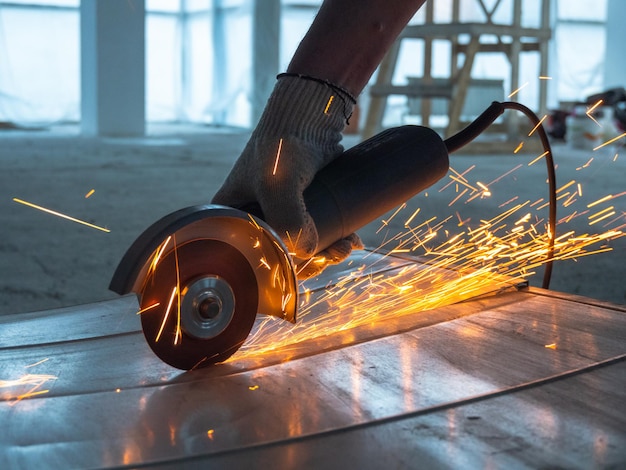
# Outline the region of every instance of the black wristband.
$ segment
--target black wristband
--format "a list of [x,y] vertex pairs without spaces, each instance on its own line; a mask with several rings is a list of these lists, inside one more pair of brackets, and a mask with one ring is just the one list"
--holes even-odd
[[337,92],[338,92],[344,95],[354,104],[358,103],[356,99],[352,94],[342,87],[338,86],[327,80],[319,78],[301,74],[295,73],[279,73],[276,78],[279,79],[286,77],[293,77],[308,80],[314,81],[325,85]]

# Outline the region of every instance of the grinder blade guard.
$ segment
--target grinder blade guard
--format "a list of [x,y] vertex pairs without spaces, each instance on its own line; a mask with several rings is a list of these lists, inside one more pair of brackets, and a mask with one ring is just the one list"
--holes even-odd
[[[167,215],[148,228],[130,247],[119,264],[110,284],[110,289],[120,294],[136,293],[140,300],[143,332],[148,344],[162,360],[175,367],[186,370],[222,362],[233,354],[247,338],[257,314],[272,315],[295,323],[298,303],[298,289],[294,263],[279,235],[263,221],[263,214],[258,204],[253,202],[239,208],[211,205],[192,206]],[[373,221],[441,179],[448,172],[448,149],[437,133],[426,127],[409,125],[386,130],[348,150],[319,172],[304,193],[305,204],[317,226],[319,237],[318,252]]]

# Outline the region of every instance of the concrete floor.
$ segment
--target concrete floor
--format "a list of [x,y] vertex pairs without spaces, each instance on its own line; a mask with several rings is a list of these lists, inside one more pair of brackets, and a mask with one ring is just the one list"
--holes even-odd
[[[1,131],[0,141],[0,314],[34,311],[86,303],[116,297],[107,288],[112,273],[128,246],[150,224],[165,214],[186,206],[208,202],[219,186],[247,140],[248,134],[239,130],[196,127],[152,126],[148,137],[139,139],[100,139],[79,137],[76,127],[57,128],[46,131]],[[546,197],[545,164],[526,165],[535,155],[514,155],[511,144],[502,144],[502,154],[485,156],[453,155],[450,162],[459,173],[475,165],[468,177],[472,181],[490,182],[522,163],[523,167],[492,186],[493,196],[468,205],[458,202],[449,208],[454,189],[438,192],[441,182],[430,191],[411,200],[405,214],[417,207],[423,208],[419,216],[425,220],[435,215],[442,219],[459,211],[464,219],[471,218],[472,223],[492,217],[502,211],[498,206],[516,195],[523,201]],[[556,264],[552,280],[552,289],[626,305],[626,237],[610,243],[614,251]],[[584,191],[576,210],[586,210],[586,204],[608,194],[619,194],[625,190],[626,157],[619,149],[606,147],[597,152],[574,150],[565,145],[556,145],[554,151],[558,165],[557,176],[560,186],[571,180],[581,183]],[[14,196],[110,229],[109,234],[46,214],[13,202]],[[396,224],[376,234],[380,222],[376,222],[359,232],[368,246],[377,246],[402,224]],[[580,234],[605,231],[600,224],[589,226],[586,215],[573,220],[568,227]],[[619,197],[612,204],[618,214],[626,214],[626,197]],[[541,286],[540,273],[530,278],[531,285]],[[559,207],[561,217],[575,210]],[[353,145],[358,138],[349,137],[345,146]],[[96,190],[90,198],[84,196],[92,189]],[[626,223],[623,217],[615,226]]]

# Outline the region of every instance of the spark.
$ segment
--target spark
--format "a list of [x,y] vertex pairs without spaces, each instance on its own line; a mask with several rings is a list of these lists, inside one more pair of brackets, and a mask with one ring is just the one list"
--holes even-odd
[[137,310],[136,314],[139,315],[148,311],[159,306],[160,304],[161,303],[157,302],[138,311]]
[[409,219],[406,220],[404,225],[405,227],[409,227],[414,218],[415,218],[420,211],[420,208],[417,208],[409,218]]
[[518,93],[529,84],[529,82],[525,82],[524,84],[512,92],[508,95],[508,98],[511,98]]
[[606,212],[614,210],[614,206],[610,206],[598,212],[593,214],[588,217],[590,219],[595,218]]
[[600,123],[592,116],[592,112],[601,104],[603,103],[603,100],[601,99],[597,102],[586,111],[586,113],[587,117],[594,121],[599,127],[602,127]]
[[393,214],[386,220],[382,220],[381,222],[381,226],[377,231],[376,233],[379,233],[384,227],[388,226],[392,219],[402,210],[406,207],[406,203],[403,203],[403,204],[399,206]]
[[616,141],[625,137],[626,137],[626,132],[625,132],[620,135],[594,148],[593,151],[595,151],[601,148],[611,144]]
[[468,188],[465,188],[461,193],[448,204],[449,207],[453,205],[455,203],[464,195],[468,192]]
[[490,187],[497,182],[521,168],[522,168],[523,164],[518,164],[518,165],[498,177],[486,185]]
[[17,379],[11,380],[0,380],[0,390],[5,389],[17,389],[14,393],[10,393],[4,397],[12,406],[24,399],[30,398],[48,393],[49,389],[41,389],[46,382],[57,379],[56,376],[48,374],[26,374]]
[[177,298],[177,319],[175,336],[174,341],[174,345],[178,345],[182,338],[181,323],[181,299],[180,278],[179,257],[178,259],[177,245],[175,235],[174,236],[174,253],[175,259],[176,281],[176,285],[175,289]]
[[531,166],[538,161],[548,155],[549,152],[547,151],[537,157],[529,163],[528,162],[528,166]]
[[281,138],[279,141],[279,143],[275,161],[273,169],[272,175],[276,175],[277,169],[279,162],[280,157],[283,143],[283,139]]
[[155,255],[150,265],[149,271],[148,273],[154,272],[160,260],[165,249],[169,243],[172,238],[172,236],[168,236],[166,240],[162,243],[161,247],[157,250]]
[[35,367],[39,365],[48,361],[49,359],[50,358],[45,358],[35,363],[25,366],[25,368],[30,368]]
[[[453,167],[449,167],[450,171],[456,175],[458,179],[450,177],[452,181],[449,182],[441,188],[440,187],[439,192],[442,192],[455,182],[459,182],[460,179],[463,183],[461,184],[468,183],[468,180],[463,176],[469,173],[473,168],[474,170],[475,165],[472,165],[466,170],[462,173],[457,172]],[[425,195],[427,196],[427,192]]]
[[250,391],[255,391],[259,389],[259,385],[253,385],[248,387]]
[[95,193],[95,189],[91,189],[86,195],[85,193],[85,198],[89,198]]
[[257,230],[261,231],[262,230],[260,226],[258,224],[255,219],[252,215],[248,213],[248,217],[251,222]]
[[614,197],[611,195],[607,195],[587,205],[587,208],[590,208],[607,201],[612,199]]
[[547,117],[547,115],[544,115],[541,119],[530,132],[529,131],[528,137],[531,137],[534,132],[540,127],[541,127],[544,121]]
[[569,182],[558,189],[556,191],[557,195],[560,191],[561,192],[567,188],[577,183],[575,182],[577,181],[573,180],[569,181]]
[[[590,220],[589,225],[593,225],[612,216],[616,213],[613,209],[614,209],[612,205],[611,207],[604,209],[604,210],[590,216],[587,218]],[[591,220],[591,219],[595,219],[596,220]],[[609,212],[606,211],[611,211]],[[600,214],[605,214],[603,215]]]
[[334,95],[331,95],[326,106],[325,111],[324,109],[324,114],[328,114],[329,109],[334,99]]
[[158,332],[156,337],[155,342],[158,342],[164,329],[171,310],[174,300],[176,296],[177,290],[176,286],[175,286],[172,291],[168,305],[160,328]]
[[506,201],[498,206],[500,208],[502,208],[507,205],[513,202],[519,198],[519,196],[515,196],[510,199]]
[[[298,323],[291,324],[270,316],[260,318],[246,342],[229,361],[257,357],[272,351],[280,351],[280,360],[287,360],[297,355],[301,343],[313,341],[347,330],[406,315],[412,315],[484,294],[510,288],[528,280],[548,259],[548,254],[553,251],[553,260],[559,262],[612,251],[607,242],[626,236],[623,231],[625,214],[618,215],[613,207],[593,207],[621,196],[626,196],[626,192],[607,196],[589,204],[583,200],[582,186],[574,179],[558,188],[558,204],[571,207],[570,214],[558,220],[558,228],[565,227],[553,235],[546,229],[547,223],[540,211],[549,205],[545,198],[522,200],[516,195],[500,205],[501,213],[473,223],[470,218],[464,219],[458,211],[446,219],[435,216],[416,222],[417,215],[425,212],[417,208],[405,221],[403,231],[387,236],[378,248],[365,253],[358,264],[355,259],[345,264],[339,276],[326,285],[312,288],[305,283],[301,285],[298,307]],[[520,164],[488,185],[468,178],[469,169],[462,173],[452,169],[440,192],[452,186],[450,205],[464,197],[479,202],[482,195],[505,176],[527,165]],[[566,225],[578,218],[590,225],[609,227],[604,233],[580,235]],[[403,205],[381,224],[386,227],[407,206]],[[283,292],[281,303],[283,307],[294,298]],[[318,261],[313,257],[297,269],[303,269]],[[392,264],[383,266],[381,260],[391,260]],[[536,158],[535,162],[546,156],[547,152]]]
[[516,148],[513,152],[515,154],[517,154],[522,148],[524,144],[524,142],[520,142]]
[[589,167],[591,163],[594,159],[592,156],[585,164],[580,167],[576,168],[577,172],[578,171],[584,168],[588,168]]
[[549,76],[539,76],[538,78],[541,80],[550,80],[553,78]]
[[468,182],[458,178],[453,175],[447,175],[454,181],[455,181],[463,186],[465,186],[473,191],[478,191],[477,188],[476,188],[468,183]]
[[68,220],[105,232],[109,233],[111,231],[109,229],[92,224],[84,221],[61,213],[23,200],[18,198],[13,198],[13,201],[27,206]]
[[555,350],[557,347],[556,343],[550,343],[552,344],[547,344],[543,347],[550,349]]

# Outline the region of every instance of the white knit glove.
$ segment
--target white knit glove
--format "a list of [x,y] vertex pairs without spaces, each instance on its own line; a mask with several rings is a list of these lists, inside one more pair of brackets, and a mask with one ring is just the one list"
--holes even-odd
[[[283,76],[277,82],[259,122],[244,150],[212,202],[216,204],[239,206],[256,201],[261,207],[266,221],[284,240],[290,252],[298,262],[309,259],[317,252],[318,234],[314,222],[307,210],[303,198],[303,192],[309,185],[318,171],[343,152],[343,148],[340,144],[342,130],[353,109],[352,97],[331,84],[309,77]],[[324,266],[324,262],[337,263],[346,258],[353,248],[363,248],[360,239],[354,234],[319,253],[316,264]]]

